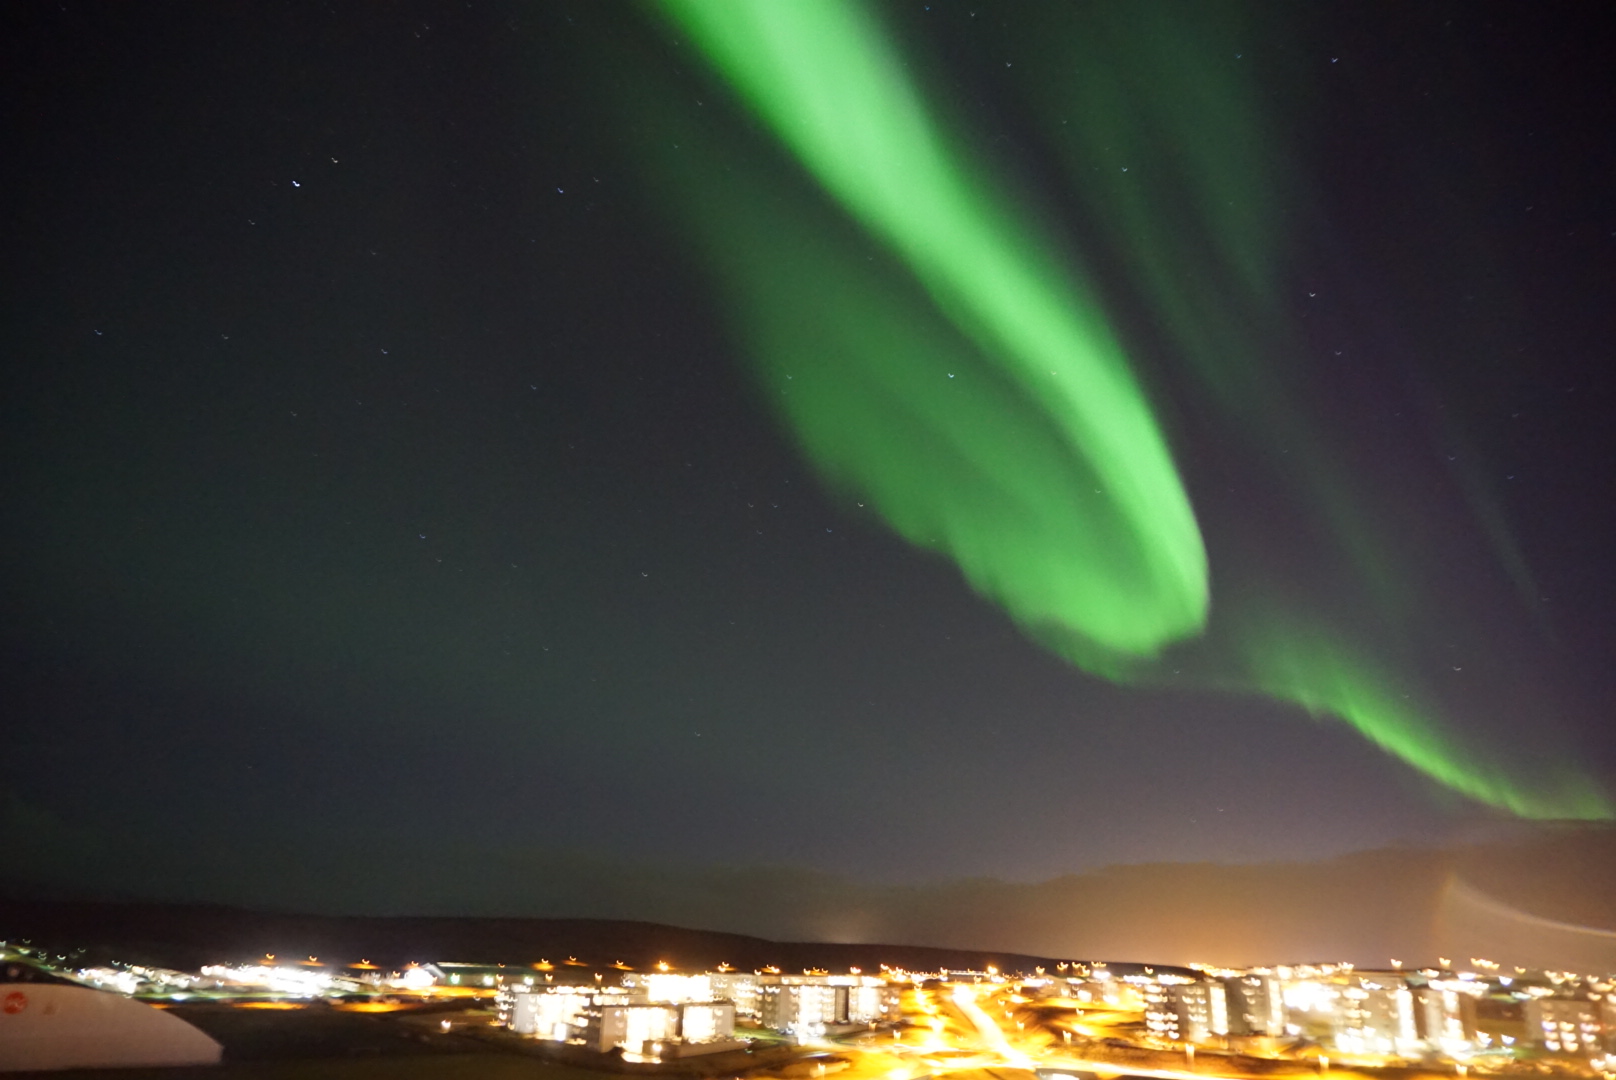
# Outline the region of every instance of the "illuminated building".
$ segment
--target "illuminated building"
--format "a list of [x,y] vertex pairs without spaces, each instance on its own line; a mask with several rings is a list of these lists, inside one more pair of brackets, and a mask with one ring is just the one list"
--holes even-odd
[[695,1046],[706,1046],[722,1042],[734,1042],[734,1030],[735,1008],[732,1002],[722,1001],[687,1002],[680,1008],[680,1024],[679,1035],[683,1044]]
[[759,1019],[764,1027],[802,1037],[817,1036],[834,1027],[877,1023],[897,1018],[898,990],[873,976],[767,975],[760,978]]
[[1278,1036],[1285,1033],[1284,1005],[1278,981],[1270,975],[1255,972],[1223,980],[1228,1011],[1229,1033],[1233,1035],[1252,1036]]
[[622,1049],[626,1058],[653,1061],[738,1048],[745,1044],[733,1037],[735,1010],[731,1002],[654,1003],[650,1002],[603,1002],[587,1010],[581,1037],[582,1045],[599,1052]]
[[640,1000],[668,1003],[727,1001],[734,1004],[736,1015],[754,1019],[760,1015],[760,977],[755,973],[711,972],[692,975],[660,973],[630,974],[623,977],[623,986]]
[[734,1038],[734,1005],[728,1001],[662,1002],[643,1000],[643,988],[595,990],[586,987],[522,987],[511,990],[507,1024],[517,1034],[578,1046],[604,1053],[620,1048],[626,1056],[642,1060],[656,1060],[729,1049],[745,1045]]
[[756,1019],[760,1013],[760,976],[754,973],[720,971],[689,975],[665,973],[637,973],[625,975],[621,983],[638,1000],[666,1003],[725,1001],[734,1003],[736,1016]]
[[809,981],[810,976],[799,979],[788,977],[766,977],[760,988],[760,1023],[766,1028],[802,1037],[822,1035],[828,1027],[845,1023],[845,991],[838,996],[838,988],[819,980]]
[[711,975],[703,974],[689,975],[666,973],[625,974],[621,984],[630,992],[646,1002],[677,1003],[695,1001],[708,1001],[725,996],[714,992]]
[[878,979],[868,978],[847,987],[847,1021],[851,1024],[872,1024],[895,1020],[899,1014],[899,990]]
[[1078,983],[1074,991],[1074,997],[1080,1001],[1101,1004],[1120,1011],[1139,1011],[1145,1007],[1144,994],[1139,986],[1107,975],[1104,979],[1099,977]]
[[659,1049],[677,1039],[679,1026],[679,1007],[673,1004],[637,1002],[603,1004],[587,1010],[580,1040],[585,1047],[604,1053],[617,1047],[641,1057],[660,1057]]
[[760,1013],[760,977],[754,973],[717,972],[709,976],[712,1000],[727,1001],[734,1003],[736,1016],[757,1019]]
[[508,1027],[519,1034],[552,1041],[571,1042],[581,1038],[589,1009],[603,1001],[627,1000],[627,993],[616,990],[598,991],[581,987],[548,986],[535,988],[520,987],[509,993]]
[[438,962],[424,965],[425,969],[434,974],[438,985],[482,989],[495,988],[507,981],[508,972],[504,965],[489,965],[455,962]]
[[430,965],[410,964],[401,971],[394,974],[383,982],[398,988],[415,992],[424,991],[436,985],[439,977],[436,968]]
[[1524,1006],[1525,1035],[1528,1042],[1548,1053],[1585,1056],[1597,1055],[1603,1048],[1604,1023],[1598,1003],[1588,1000],[1544,997],[1528,1000]]
[[1394,1055],[1412,1052],[1419,1042],[1413,993],[1400,981],[1361,979],[1341,989],[1336,1017],[1335,1041],[1336,1047],[1346,1052]]
[[[321,965],[278,963],[236,965],[208,965],[201,968],[200,975],[215,986],[236,989],[256,989],[290,997],[315,998],[337,993],[355,992],[361,987],[357,980],[335,976]],[[149,969],[133,968],[130,973],[138,975],[149,985],[156,981]],[[423,971],[415,981],[426,986],[434,985],[434,977]],[[409,982],[401,975],[396,983],[406,989],[418,989],[417,985]],[[186,977],[194,984],[195,977]]]
[[1416,1009],[1416,1028],[1419,1037],[1430,1047],[1450,1053],[1459,1053],[1468,1050],[1475,1043],[1477,1011],[1475,995],[1481,988],[1455,980],[1439,979],[1431,982],[1415,991]]
[[1147,1031],[1154,1037],[1176,1042],[1203,1043],[1215,1036],[1227,1035],[1230,1031],[1226,992],[1223,983],[1164,976],[1145,987],[1145,1018]]
[[1331,976],[1313,973],[1297,977],[1293,971],[1291,977],[1283,977],[1280,984],[1284,1011],[1285,1033],[1290,1036],[1299,1036],[1321,1042],[1332,1039],[1337,1029],[1342,986]]

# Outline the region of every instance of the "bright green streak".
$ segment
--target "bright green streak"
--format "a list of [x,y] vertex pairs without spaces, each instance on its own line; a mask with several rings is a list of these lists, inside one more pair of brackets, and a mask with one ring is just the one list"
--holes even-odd
[[1530,765],[1528,755],[1517,755],[1507,768],[1500,764],[1503,754],[1485,755],[1463,744],[1453,732],[1433,721],[1429,708],[1415,707],[1408,694],[1395,691],[1392,684],[1338,642],[1294,628],[1275,628],[1249,651],[1248,661],[1260,689],[1275,697],[1297,703],[1316,715],[1329,714],[1345,720],[1369,741],[1413,766],[1454,791],[1530,819],[1608,819],[1614,814],[1608,796],[1585,774],[1578,769],[1549,764]]
[[[1204,625],[1208,601],[1206,556],[1193,512],[1153,413],[1110,331],[1057,260],[984,184],[974,182],[921,103],[898,58],[862,9],[838,2],[669,0],[664,6],[828,193],[908,267],[940,311],[1008,381],[997,394],[1036,408],[1070,464],[1071,479],[1096,486],[1103,498],[1076,504],[1103,517],[1074,521],[1071,483],[1048,485],[1018,473],[1010,448],[1020,439],[986,397],[959,402],[979,388],[946,385],[947,370],[932,369],[936,389],[903,403],[927,415],[934,445],[903,445],[865,429],[859,439],[885,443],[882,455],[840,461],[836,472],[875,499],[880,510],[907,538],[948,551],[973,585],[1067,651],[1107,668],[1123,657],[1145,657]],[[803,427],[882,425],[882,416],[816,418],[799,407],[788,413]],[[937,442],[965,461],[972,484],[938,467]],[[844,328],[826,326],[825,343],[844,333]]]
[[[903,73],[903,65],[865,10],[834,0],[661,0],[669,13],[828,195],[865,231],[858,235],[824,207],[667,113],[651,125],[684,149],[654,148],[690,208],[738,314],[766,391],[824,477],[866,499],[908,541],[948,553],[975,589],[1003,605],[1026,630],[1085,669],[1116,678],[1144,676],[1139,661],[1202,629],[1207,615],[1207,566],[1197,524],[1161,433],[1111,331],[1052,250],[991,186],[970,172]],[[1609,818],[1610,799],[1579,770],[1478,746],[1335,636],[1314,632],[1276,608],[1244,608],[1227,628],[1238,651],[1210,681],[1228,690],[1262,693],[1347,722],[1369,741],[1456,792],[1527,817]],[[1140,272],[1161,316],[1188,349],[1194,340],[1215,342],[1222,361],[1205,372],[1227,371],[1241,351],[1233,322],[1199,317],[1217,311],[1215,290],[1191,302],[1177,296],[1173,249],[1142,201],[1121,215],[1126,238],[1163,250]],[[1239,248],[1246,230],[1231,227],[1210,240],[1226,266],[1191,280],[1232,278],[1257,289],[1263,258]],[[1218,398],[1227,407],[1263,385],[1250,373]],[[1110,99],[1106,145],[1127,103]],[[1228,200],[1203,199],[1205,214]]]

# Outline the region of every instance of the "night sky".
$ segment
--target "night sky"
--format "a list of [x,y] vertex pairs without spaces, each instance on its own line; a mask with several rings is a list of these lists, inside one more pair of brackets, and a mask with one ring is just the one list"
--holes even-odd
[[[591,859],[622,868],[783,865],[890,883],[991,876],[1026,882],[1115,863],[1292,859],[1473,836],[1516,818],[1609,817],[1616,785],[1616,151],[1615,35],[1591,5],[880,5],[849,16],[868,33],[780,45],[809,72],[879,54],[905,99],[857,90],[826,129],[877,140],[827,166],[789,141],[802,102],[724,66],[694,9],[599,4],[91,5],[70,0],[9,8],[4,43],[6,301],[0,675],[5,757],[0,849],[21,877],[69,891],[272,902],[317,852],[360,873],[490,852]],[[913,258],[979,228],[1039,293],[1109,343],[1141,438],[1102,448],[1066,437],[1126,412],[1079,371],[1062,405],[1001,346],[1037,317],[984,315],[995,279],[979,250],[957,271]],[[874,179],[902,105],[925,116],[964,201],[915,199],[927,168],[901,159],[890,190]],[[315,882],[297,895],[333,907],[412,908],[407,876],[383,902]],[[1167,478],[1139,515],[1117,510],[1155,438]],[[467,909],[523,905],[471,871],[457,887]],[[226,851],[252,858],[262,877],[232,892],[218,869]],[[789,83],[790,64],[761,64],[751,78]]]

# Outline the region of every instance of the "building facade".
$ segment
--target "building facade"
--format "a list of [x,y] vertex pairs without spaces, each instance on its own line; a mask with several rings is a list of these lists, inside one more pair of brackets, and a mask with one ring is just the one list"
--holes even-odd
[[1599,1001],[1547,997],[1528,1000],[1524,1005],[1525,1037],[1531,1045],[1548,1053],[1571,1056],[1598,1056],[1605,1048],[1605,1027]]
[[761,977],[754,973],[719,972],[709,975],[712,1000],[728,1000],[734,1004],[737,1017],[755,1021],[760,1017]]
[[1217,981],[1185,980],[1169,980],[1164,978],[1145,987],[1145,1018],[1147,1030],[1153,1037],[1173,1042],[1204,1043],[1216,1037],[1230,1034],[1229,1013],[1224,983]]
[[1229,1034],[1240,1036],[1279,1036],[1285,1033],[1284,1004],[1278,981],[1271,975],[1253,973],[1223,980],[1228,1013]]
[[898,1019],[900,990],[877,977],[854,975],[839,976],[819,975],[766,975],[761,977],[758,987],[758,1020],[763,1027],[801,1037],[822,1035],[828,1030],[851,1026],[876,1024]]
[[734,1036],[735,1008],[727,1001],[673,1002],[645,1000],[644,993],[615,988],[601,991],[569,987],[520,987],[511,991],[507,1026],[517,1034],[582,1047],[601,1053],[619,1050],[632,1059],[652,1061],[743,1046]]
[[1452,1054],[1465,1051],[1475,1043],[1477,1030],[1477,1012],[1475,995],[1452,980],[1435,980],[1414,991],[1416,1006],[1416,1026],[1418,1037],[1433,1049]]
[[1420,1042],[1416,1024],[1414,996],[1404,983],[1386,984],[1364,980],[1342,989],[1339,1001],[1335,1037],[1336,1048],[1348,1052],[1393,1055],[1414,1053]]

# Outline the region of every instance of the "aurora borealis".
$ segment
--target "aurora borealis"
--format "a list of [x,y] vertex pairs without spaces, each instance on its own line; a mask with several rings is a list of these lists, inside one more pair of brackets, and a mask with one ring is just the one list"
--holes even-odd
[[[736,202],[707,203],[705,213],[727,221],[712,247],[737,265],[728,275],[749,313],[757,354],[798,437],[824,474],[868,497],[901,536],[950,556],[976,590],[1000,603],[1031,633],[1091,671],[1123,676],[1127,660],[1155,660],[1163,647],[1202,631],[1209,602],[1204,548],[1164,436],[1097,301],[1072,268],[1035,240],[1036,233],[937,121],[870,8],[850,4],[706,3],[672,0],[664,8],[818,182],[915,280],[926,297],[900,301],[847,251],[837,253],[764,211],[740,225]],[[1246,638],[1245,668],[1214,677],[1220,684],[1265,692],[1348,722],[1374,744],[1465,795],[1531,818],[1609,818],[1613,807],[1597,786],[1568,762],[1530,778],[1441,722],[1347,648],[1288,632],[1255,643],[1250,626],[1219,630]],[[1243,229],[1229,228],[1217,194],[1248,195],[1211,160],[1192,157],[1187,167],[1205,197],[1191,202],[1230,292],[1239,298],[1263,277]],[[1234,355],[1243,347],[1199,323],[1171,267],[1155,263],[1139,272],[1182,353]],[[1123,216],[1122,247],[1164,254],[1147,193]],[[1160,104],[1158,120],[1192,148],[1201,141],[1189,123],[1182,86],[1141,95]],[[1102,93],[1081,112],[1075,131],[1113,135],[1128,100]],[[1134,45],[1172,23],[1174,15],[1148,6],[1135,15]],[[1251,409],[1236,388],[1230,414],[1278,413],[1273,403]],[[778,246],[757,254],[765,234]]]
[[[783,405],[826,470],[868,492],[887,519],[909,540],[947,551],[978,590],[1006,605],[1019,621],[1071,641],[1073,649],[1144,657],[1201,628],[1207,609],[1205,558],[1191,509],[1158,426],[1109,329],[1061,261],[1035,244],[1034,231],[983,183],[971,184],[965,163],[947,144],[864,10],[840,5],[738,5],[728,9],[698,4],[672,7],[827,189],[910,270],[959,340],[940,342],[941,326],[923,341],[905,340],[925,316],[881,310],[856,286],[830,321],[842,340],[822,344],[798,326],[776,334],[768,349],[775,378],[800,367]],[[747,276],[762,279],[772,268],[754,264]],[[841,266],[824,265],[824,278],[841,276]]]
[[[313,864],[353,868],[347,903],[381,880],[447,911],[478,874],[416,875],[420,864],[562,860],[586,897],[656,890],[665,866],[841,874],[882,887],[996,877],[1028,884],[1117,864],[1302,860],[1612,814],[1616,627],[1616,382],[1612,376],[1616,94],[1601,93],[1609,41],[1581,16],[1464,8],[1319,10],[1270,5],[665,2],[483,6],[387,10],[51,8],[19,17],[9,99],[22,175],[7,215],[16,254],[5,353],[21,360],[5,401],[7,604],[0,672],[15,766],[0,791],[5,860],[65,889],[224,896],[238,852],[262,852],[262,889],[321,899]],[[491,887],[483,911],[520,908],[520,884]]]

